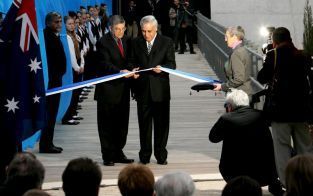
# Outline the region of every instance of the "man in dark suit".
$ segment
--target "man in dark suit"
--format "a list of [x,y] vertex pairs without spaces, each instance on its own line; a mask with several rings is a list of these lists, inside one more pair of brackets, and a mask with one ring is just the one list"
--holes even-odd
[[[60,14],[56,12],[51,12],[47,14],[45,21],[46,27],[44,30],[44,34],[46,50],[48,70],[49,81],[48,85],[48,89],[62,86],[62,77],[66,70],[66,59],[63,46],[60,39],[59,33],[61,32],[62,24],[62,18]],[[56,94],[47,97],[46,101],[47,111],[47,125],[42,131],[39,148],[40,153],[61,153],[63,149],[60,147],[56,147],[53,143],[54,129],[59,106],[60,98],[60,94]]]
[[[257,80],[261,83],[271,86],[271,93],[268,92],[265,103],[267,116],[271,122],[272,132],[274,145],[276,166],[280,180],[285,185],[285,170],[289,159],[295,154],[304,154],[308,152],[312,144],[308,123],[312,118],[312,111],[310,111],[310,87],[308,77],[310,66],[312,62],[311,57],[306,55],[297,49],[292,42],[292,38],[288,29],[284,27],[279,27],[274,30],[272,37],[274,49],[266,53],[266,57],[262,68],[258,74]],[[271,105],[268,101],[270,93],[272,96]]]
[[[130,90],[129,79],[125,78],[123,78],[99,84],[96,86],[95,95],[95,100],[97,100],[97,110],[98,130],[100,139],[103,164],[109,166],[113,166],[115,162],[124,163],[130,163],[134,161],[133,159],[129,159],[124,155],[123,150],[126,143],[128,131],[129,115]],[[124,35],[125,27],[125,21],[122,16],[115,15],[110,18],[110,32],[102,37],[97,44],[99,64],[98,69],[98,74],[102,76],[123,72],[129,72],[130,68],[127,61],[128,51],[127,53],[128,48],[127,39]],[[129,75],[125,77],[130,77],[133,75]]]
[[273,143],[270,131],[265,120],[260,111],[252,109],[249,105],[249,96],[242,90],[233,89],[227,96],[225,105],[226,113],[221,116],[211,129],[209,136],[209,140],[214,143],[217,143],[223,141],[222,153],[221,155],[219,169],[225,181],[229,181],[234,178],[243,175],[248,176],[256,180],[262,186],[269,185],[269,191],[278,196],[283,194],[276,170],[275,165]]
[[136,81],[134,91],[135,89],[135,98],[137,101],[137,108],[140,133],[140,143],[141,149],[139,153],[140,161],[145,164],[150,162],[150,158],[152,153],[152,123],[154,126],[154,153],[158,164],[167,164],[167,152],[166,147],[168,138],[169,130],[170,98],[170,90],[169,77],[168,73],[163,72],[159,69],[161,66],[173,69],[176,69],[175,57],[173,44],[171,39],[157,33],[158,22],[151,14],[142,18],[140,22],[142,34],[143,35],[135,39],[132,44],[131,64],[135,67],[142,69],[152,68],[152,71],[143,72]]

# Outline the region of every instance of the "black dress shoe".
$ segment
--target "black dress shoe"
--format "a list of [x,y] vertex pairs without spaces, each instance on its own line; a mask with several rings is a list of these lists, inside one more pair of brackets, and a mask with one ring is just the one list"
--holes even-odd
[[114,160],[115,163],[133,163],[134,161],[134,159],[129,159],[126,157],[125,157],[118,159]]
[[196,54],[196,52],[192,51],[190,51],[190,54]]
[[81,122],[76,121],[72,119],[73,120],[70,120],[62,121],[62,124],[65,125],[76,125],[80,123]]
[[59,149],[54,147],[49,147],[51,148],[43,148],[39,150],[39,153],[60,153],[63,151]]
[[72,119],[75,120],[83,120],[85,118],[77,116],[73,116]]
[[164,161],[157,161],[157,164],[162,165],[167,165],[168,163],[166,160]]
[[178,54],[184,54],[184,52],[180,52],[182,51],[178,52]]
[[149,164],[151,162],[149,161],[144,161],[140,160],[142,161],[138,162],[144,165]]
[[116,164],[112,161],[103,161],[103,165],[108,166],[114,166]]
[[62,151],[64,150],[62,149],[64,148],[60,147],[53,145],[53,147]]

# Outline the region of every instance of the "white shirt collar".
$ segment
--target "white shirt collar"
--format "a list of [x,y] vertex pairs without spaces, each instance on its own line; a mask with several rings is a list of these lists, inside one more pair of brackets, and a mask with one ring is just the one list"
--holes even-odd
[[[152,39],[150,43],[151,43],[151,46],[153,46],[155,39],[157,35],[157,32],[156,34],[153,39]],[[148,48],[148,42],[146,40],[146,44]]]

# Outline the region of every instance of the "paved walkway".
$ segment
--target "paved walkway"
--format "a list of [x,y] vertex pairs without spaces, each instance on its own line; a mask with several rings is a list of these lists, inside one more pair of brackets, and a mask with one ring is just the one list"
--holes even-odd
[[[208,134],[210,129],[217,119],[224,111],[223,105],[224,101],[224,94],[210,91],[198,92],[191,92],[190,87],[197,83],[175,76],[171,76],[171,90],[172,94],[171,107],[171,118],[170,133],[168,143],[168,149],[169,153],[168,160],[169,164],[165,166],[158,165],[153,155],[149,166],[157,177],[161,176],[171,171],[184,171],[191,174],[196,183],[197,191],[195,195],[219,195],[225,183],[222,179],[219,173],[218,167],[221,148],[221,144],[213,144],[208,141]],[[75,126],[65,125],[57,125],[55,133],[55,144],[64,148],[63,154],[38,154],[38,148],[34,150],[37,156],[43,163],[46,168],[46,176],[43,188],[47,190],[52,195],[59,196],[63,196],[61,180],[62,173],[69,160],[82,156],[86,156],[91,158],[98,162],[101,166],[103,177],[102,187],[100,195],[120,195],[116,183],[116,179],[120,170],[126,165],[122,164],[117,164],[113,167],[102,166],[99,140],[97,131],[96,112],[96,103],[93,99],[93,93],[91,93],[88,99],[82,103],[83,110],[79,113],[84,119],[80,124]],[[177,69],[180,70],[204,76],[217,77],[201,54],[199,50],[196,50],[197,54],[193,55],[186,53],[183,55],[176,54]],[[127,144],[124,149],[125,154],[130,158],[134,158],[138,163],[139,139],[139,135],[136,108],[136,103],[132,100],[131,105],[129,131]]]

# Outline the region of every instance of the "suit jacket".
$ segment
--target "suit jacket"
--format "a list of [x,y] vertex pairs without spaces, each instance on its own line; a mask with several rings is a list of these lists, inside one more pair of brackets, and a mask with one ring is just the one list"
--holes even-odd
[[[304,122],[312,119],[312,111],[309,110],[309,103],[310,99],[309,92],[309,83],[307,79],[309,74],[310,67],[312,62],[311,61],[310,56],[307,56],[300,51],[295,48],[292,43],[285,43],[276,48],[277,54],[277,58],[275,72],[277,72],[276,80],[276,84],[274,87],[274,92],[277,104],[277,113],[272,115],[272,120],[279,122]],[[274,63],[275,55],[274,50],[267,52],[263,67],[258,74],[257,78],[260,83],[264,84],[268,83],[272,83],[274,72]]]
[[62,85],[62,77],[64,74],[66,70],[66,58],[65,54],[64,49],[59,36],[58,36],[47,27],[47,28],[44,29],[45,47],[46,47],[47,63],[49,80],[48,88],[50,89],[51,88],[58,87]]
[[222,83],[222,90],[227,92],[229,88],[233,88],[240,89],[244,91],[249,95],[253,94],[250,77],[251,75],[251,70],[252,66],[251,57],[246,49],[240,44],[235,48],[230,56],[229,63],[225,67],[225,74],[227,79],[226,83]]
[[[140,36],[133,40],[132,45],[132,52],[130,60],[132,67],[139,67],[140,69],[144,69],[156,67],[158,65],[168,68],[172,69],[176,69],[175,55],[173,43],[171,39],[167,37],[157,34],[154,43],[150,52],[150,54],[148,54],[146,42],[144,38]],[[158,74],[152,71],[148,71],[140,73],[140,77],[134,81],[134,88],[135,97],[137,101],[147,101],[151,95],[151,97],[153,102],[160,102],[170,100],[170,93],[169,74],[164,72]]]
[[219,168],[223,178],[227,181],[239,175],[247,175],[257,180],[262,186],[268,184],[277,176],[275,166],[273,146],[271,134],[265,120],[260,111],[251,108],[247,106],[243,106],[238,108],[231,112],[223,114],[214,125],[209,134],[209,140],[214,143],[223,141],[222,149]]
[[[122,43],[124,51],[124,57],[122,56],[118,47],[117,43],[112,36],[111,33],[108,33],[102,37],[97,43],[98,53],[98,75],[101,76],[109,75],[119,73],[121,70],[126,69],[130,70],[127,59],[128,55],[128,39],[124,36],[122,39]],[[96,85],[95,96],[95,100],[100,100],[106,103],[116,104],[121,102],[122,100],[129,101],[130,91],[129,83],[128,79],[122,78],[99,84]]]

